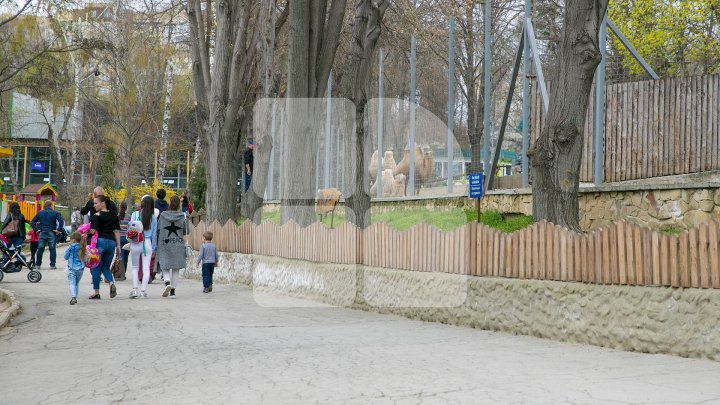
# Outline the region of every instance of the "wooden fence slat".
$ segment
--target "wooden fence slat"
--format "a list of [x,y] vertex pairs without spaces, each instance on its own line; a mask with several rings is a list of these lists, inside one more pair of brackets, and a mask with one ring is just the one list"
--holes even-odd
[[582,234],[573,233],[573,251],[574,255],[573,266],[571,266],[573,272],[572,279],[578,282],[582,281],[582,269],[585,265],[581,258],[581,245],[584,238]]
[[605,233],[602,229],[597,233],[595,235],[595,245],[594,249],[595,263],[595,273],[593,277],[593,282],[600,284],[604,283],[604,276],[606,267],[603,266],[606,264],[606,257],[603,253],[603,240],[605,237]]
[[688,234],[685,230],[679,236],[678,240],[679,244],[678,264],[678,268],[680,276],[680,285],[685,288],[690,287],[690,276],[688,263],[689,257]]
[[653,285],[661,285],[660,268],[660,236],[657,232],[652,232],[652,252],[653,264],[652,268],[653,270],[652,277],[652,281]]
[[617,248],[618,260],[618,277],[617,282],[620,284],[627,284],[627,265],[625,253],[626,253],[626,243],[624,227],[625,229],[625,223],[621,221],[615,225],[616,231]]
[[698,240],[699,246],[699,267],[701,288],[709,288],[710,286],[709,262],[708,241],[708,227],[706,223],[701,223],[698,228],[699,236]]
[[545,248],[546,246],[545,255],[545,269],[544,280],[552,280],[554,276],[554,268],[555,268],[553,263],[554,259],[553,240],[553,225],[547,221],[544,225],[545,225]]
[[690,255],[689,264],[689,269],[690,281],[691,287],[700,287],[700,283],[698,271],[698,228],[693,228],[689,230],[689,257]]
[[679,287],[680,285],[679,275],[678,268],[678,252],[679,238],[673,235],[669,235],[669,261],[670,281],[670,285],[674,287]]
[[634,251],[633,225],[629,223],[624,223],[624,243],[626,247],[626,266],[624,271],[622,272],[626,274],[627,279],[626,280],[627,284],[632,285],[637,285],[636,277],[636,269]]
[[604,284],[611,284],[611,278],[610,271],[611,267],[610,252],[610,228],[606,228],[601,231],[602,239],[602,275],[601,282]]
[[493,268],[492,275],[497,278],[500,274],[500,257],[499,259],[500,253],[500,237],[499,232],[493,232]]
[[659,254],[660,267],[661,285],[665,286],[669,286],[670,284],[669,256],[669,235],[661,235],[660,238],[660,256]]
[[714,220],[709,223],[708,235],[709,245],[710,278],[711,288],[720,288],[720,247],[718,244],[720,239],[719,235],[720,231],[720,223],[716,220]]
[[568,281],[570,272],[568,267],[571,266],[571,262],[568,257],[572,252],[572,246],[568,239],[568,235],[564,229],[559,229],[560,241],[560,279],[564,281]]

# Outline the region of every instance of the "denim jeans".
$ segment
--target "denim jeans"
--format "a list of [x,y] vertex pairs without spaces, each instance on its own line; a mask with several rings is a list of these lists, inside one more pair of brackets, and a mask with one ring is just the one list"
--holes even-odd
[[36,259],[36,266],[40,267],[42,263],[42,258],[44,253],[44,249],[46,245],[49,247],[50,253],[50,266],[55,266],[56,262],[56,246],[55,248],[56,238],[55,233],[51,231],[41,231],[39,235],[38,249]]
[[204,288],[208,288],[212,286],[213,282],[213,276],[215,264],[213,263],[202,263],[202,279]]
[[81,279],[83,274],[84,268],[78,269],[68,269],[68,281],[70,292],[71,297],[77,298],[79,290],[79,283]]
[[100,274],[102,273],[106,281],[113,283],[114,281],[110,267],[115,253],[116,245],[115,241],[113,240],[102,238],[98,238],[97,244],[96,246],[100,254],[100,264],[91,270],[93,285],[94,290],[99,290],[100,286]]
[[248,176],[245,172],[244,176],[245,184],[245,189],[246,193],[248,191],[250,187],[251,181],[252,176]]
[[123,268],[127,270],[128,260],[130,252],[131,251],[127,250],[122,249],[122,248],[125,244],[129,242],[126,236],[121,236],[121,241],[120,239],[121,244],[121,257],[123,264]]

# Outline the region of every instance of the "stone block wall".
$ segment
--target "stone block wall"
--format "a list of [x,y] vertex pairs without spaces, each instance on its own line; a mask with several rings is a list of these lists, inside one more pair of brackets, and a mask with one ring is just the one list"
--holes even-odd
[[[478,277],[426,272],[417,272],[352,265],[323,264],[238,253],[221,253],[221,264],[216,271],[216,281],[238,282],[251,286],[255,292],[314,300],[333,305],[403,316],[419,320],[459,325],[583,344],[589,344],[631,351],[661,353],[720,360],[720,290],[711,290],[599,285],[565,282]],[[183,275],[187,277],[200,278],[200,270],[191,257]]]
[[[586,231],[596,229],[613,222],[623,220],[656,229],[667,226],[682,228],[691,228],[720,216],[720,182],[697,182],[699,183],[636,185],[607,185],[599,187],[580,187],[580,208],[581,228]],[[403,209],[417,208],[431,210],[475,209],[475,201],[465,197],[454,196],[433,198],[417,197],[403,200],[385,199],[372,202],[371,212],[374,214]],[[532,215],[532,195],[530,189],[494,190],[481,199],[481,210],[491,210],[506,213],[516,213]],[[279,203],[266,203],[263,208],[270,212],[279,210]]]

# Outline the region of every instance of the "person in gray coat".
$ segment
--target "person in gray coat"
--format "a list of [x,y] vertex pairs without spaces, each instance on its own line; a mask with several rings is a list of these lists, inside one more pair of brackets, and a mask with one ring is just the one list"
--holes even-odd
[[187,233],[187,222],[185,214],[180,211],[181,203],[180,198],[175,195],[170,198],[169,209],[161,213],[158,220],[158,229],[159,233],[157,245],[156,258],[162,271],[165,282],[165,287],[162,296],[165,297],[175,298],[175,291],[177,287],[180,270],[186,267],[186,257],[185,240],[184,238]]

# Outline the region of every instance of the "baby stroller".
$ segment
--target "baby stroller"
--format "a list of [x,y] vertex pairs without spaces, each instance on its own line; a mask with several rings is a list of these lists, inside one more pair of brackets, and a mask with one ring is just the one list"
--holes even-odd
[[38,271],[34,269],[34,263],[28,261],[25,256],[21,251],[22,244],[18,249],[14,246],[8,246],[4,240],[0,237],[0,282],[4,277],[4,273],[16,273],[21,271],[23,267],[27,267],[30,270],[27,276],[28,280],[33,283],[39,282],[43,275]]

